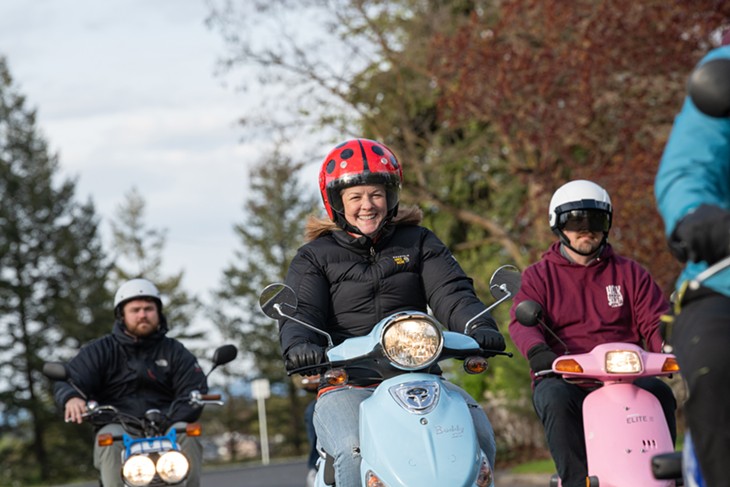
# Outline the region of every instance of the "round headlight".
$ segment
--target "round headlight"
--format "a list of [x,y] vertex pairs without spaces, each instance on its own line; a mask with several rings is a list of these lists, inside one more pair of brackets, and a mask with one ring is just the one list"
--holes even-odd
[[168,483],[179,483],[186,477],[189,469],[189,463],[185,455],[178,451],[169,451],[160,456],[157,462],[156,469],[162,480]]
[[123,466],[122,474],[126,482],[130,485],[137,487],[142,487],[148,485],[152,480],[155,474],[155,466],[152,460],[148,457],[144,455],[133,455],[126,460]]
[[414,370],[426,367],[437,359],[443,347],[443,336],[437,322],[427,315],[416,315],[409,314],[396,316],[390,323],[385,325],[382,335],[381,342],[385,355],[396,367],[407,370]]

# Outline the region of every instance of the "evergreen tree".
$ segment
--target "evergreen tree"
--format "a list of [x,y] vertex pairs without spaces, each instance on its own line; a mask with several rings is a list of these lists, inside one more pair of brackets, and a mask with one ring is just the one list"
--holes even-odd
[[225,336],[237,339],[240,351],[251,365],[249,377],[264,376],[273,384],[272,389],[276,389],[276,384],[285,384],[289,400],[287,441],[299,452],[303,439],[302,408],[295,383],[286,376],[278,340],[278,324],[259,311],[258,299],[261,291],[268,283],[283,282],[290,262],[302,241],[303,231],[306,215],[314,210],[316,201],[301,188],[297,177],[303,165],[283,156],[278,148],[272,155],[252,169],[249,195],[244,206],[245,220],[234,227],[242,247],[235,252],[235,262],[225,269],[220,289],[216,293],[217,307],[214,311],[214,319]]
[[[58,158],[50,153],[47,143],[37,129],[35,111],[27,108],[23,97],[14,85],[4,58],[0,58],[0,208],[0,374],[4,379],[0,385],[0,422],[4,437],[11,436],[18,440],[0,459],[3,481],[26,483],[54,476],[72,464],[66,456],[47,455],[51,445],[64,439],[48,434],[49,428],[57,428],[58,416],[54,417],[47,383],[39,374],[44,360],[69,354],[88,338],[98,336],[109,322],[109,297],[104,286],[109,267],[103,252],[93,203],[81,204],[75,201],[75,181],[60,178]],[[82,452],[90,458],[90,444],[83,447],[74,447],[73,452]],[[68,444],[73,445],[74,438],[70,435]]]
[[162,256],[166,242],[166,229],[158,229],[147,227],[145,220],[146,201],[135,187],[126,192],[124,202],[118,206],[111,224],[112,232],[112,250],[116,260],[112,271],[112,284],[114,291],[127,280],[139,277],[145,278],[153,282],[163,295],[164,312],[170,326],[170,335],[185,340],[202,338],[203,332],[194,330],[192,325],[202,306],[197,296],[193,296],[184,290],[182,283],[184,271],[167,276],[162,271]]

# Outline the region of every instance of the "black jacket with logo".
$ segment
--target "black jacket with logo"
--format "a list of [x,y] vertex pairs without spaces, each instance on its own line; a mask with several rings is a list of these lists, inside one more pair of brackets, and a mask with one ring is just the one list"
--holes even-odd
[[[152,336],[140,339],[126,334],[122,320],[115,321],[112,333],[85,344],[68,364],[69,375],[74,384],[86,395],[86,400],[93,400],[102,405],[111,405],[121,411],[141,418],[148,409],[156,408],[165,413],[175,398],[187,397],[192,390],[207,392],[206,378],[193,354],[178,341],[166,336],[167,327],[163,317],[159,329]],[[192,406],[182,400],[174,409],[169,422],[198,420],[203,408]],[[69,383],[57,382],[54,389],[56,403],[63,410],[67,401],[73,397],[82,397]]]
[[[427,306],[439,322],[455,331],[463,332],[465,324],[474,316],[485,309],[485,305],[477,298],[471,279],[467,277],[449,250],[430,230],[409,222],[387,225],[376,242],[365,236],[357,238],[336,228],[321,232],[313,240],[301,247],[290,265],[286,283],[293,288],[298,299],[296,318],[321,328],[331,334],[335,346],[350,337],[365,335],[383,318],[395,312],[411,310],[427,312]],[[326,345],[324,337],[290,320],[284,320],[280,327],[280,341],[284,354],[294,345],[305,341]],[[496,329],[496,323],[486,312],[475,325],[486,325]]]

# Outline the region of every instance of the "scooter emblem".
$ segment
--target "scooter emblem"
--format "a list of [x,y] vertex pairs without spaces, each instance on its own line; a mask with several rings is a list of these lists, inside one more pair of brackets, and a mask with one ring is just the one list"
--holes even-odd
[[440,394],[440,385],[434,381],[415,381],[396,385],[388,389],[391,395],[399,405],[410,412],[418,414],[426,414],[434,408],[438,402]]

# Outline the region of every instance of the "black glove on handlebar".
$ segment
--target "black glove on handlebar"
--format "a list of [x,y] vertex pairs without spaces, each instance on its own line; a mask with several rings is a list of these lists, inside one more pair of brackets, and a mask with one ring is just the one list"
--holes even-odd
[[503,335],[498,331],[486,326],[482,326],[472,331],[469,335],[479,344],[480,348],[490,351],[505,351],[506,345]]
[[719,207],[711,205],[703,204],[687,215],[677,224],[669,240],[669,246],[674,256],[683,263],[689,260],[694,262],[705,261],[710,265],[730,254],[730,212]]
[[[289,348],[285,355],[285,368],[289,371],[309,366],[317,365],[326,362],[325,348],[319,345],[309,342],[304,342],[295,345]],[[312,371],[304,372],[303,375],[312,375],[319,372],[313,369]]]
[[532,347],[528,352],[527,356],[531,370],[536,373],[542,371],[552,369],[552,364],[558,356],[555,352],[552,351],[548,345],[542,343]]

